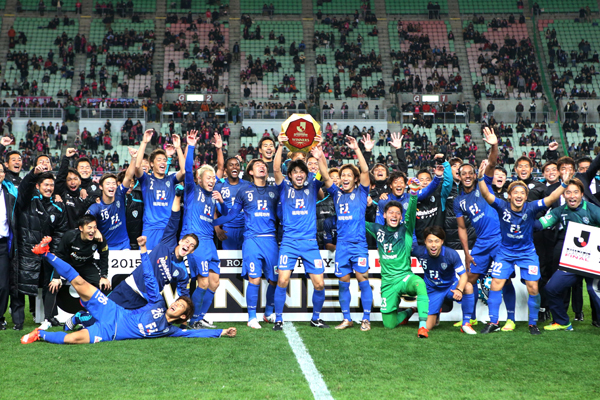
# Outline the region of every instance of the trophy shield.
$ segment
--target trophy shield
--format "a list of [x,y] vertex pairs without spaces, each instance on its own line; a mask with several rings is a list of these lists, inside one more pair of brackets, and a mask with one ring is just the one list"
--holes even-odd
[[285,144],[290,151],[307,153],[315,146],[319,144],[321,133],[321,128],[319,123],[309,114],[292,114],[282,125],[282,132],[290,139]]

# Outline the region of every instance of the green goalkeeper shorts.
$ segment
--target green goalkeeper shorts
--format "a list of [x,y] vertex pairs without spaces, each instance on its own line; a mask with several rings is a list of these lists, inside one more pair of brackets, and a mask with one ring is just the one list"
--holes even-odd
[[410,273],[399,281],[391,283],[382,282],[381,291],[381,307],[380,309],[381,313],[390,313],[396,311],[400,302],[401,295],[416,296],[417,294],[416,284],[420,283],[424,286],[424,282],[422,278],[412,273]]

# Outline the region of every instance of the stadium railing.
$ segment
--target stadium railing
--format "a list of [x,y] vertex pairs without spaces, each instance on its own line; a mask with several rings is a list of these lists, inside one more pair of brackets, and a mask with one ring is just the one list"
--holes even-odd
[[9,117],[14,118],[41,118],[64,119],[64,110],[60,108],[0,108],[0,118],[5,118]]
[[129,118],[136,119],[146,119],[146,111],[142,109],[106,109],[102,110],[98,109],[91,109],[83,108],[79,110],[79,118],[84,119],[125,119]]
[[[451,113],[440,112],[436,113],[418,113],[425,118],[434,118],[434,123],[469,123],[469,114],[465,112],[453,112]],[[413,119],[415,113],[409,112],[402,112],[402,118],[404,123],[412,123]]]

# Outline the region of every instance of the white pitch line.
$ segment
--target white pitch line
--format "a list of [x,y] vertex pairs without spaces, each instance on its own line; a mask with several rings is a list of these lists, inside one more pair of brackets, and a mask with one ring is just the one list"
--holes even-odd
[[315,399],[322,400],[333,400],[333,399],[321,375],[317,369],[310,355],[292,322],[285,322],[283,328],[284,332],[300,366],[309,385]]

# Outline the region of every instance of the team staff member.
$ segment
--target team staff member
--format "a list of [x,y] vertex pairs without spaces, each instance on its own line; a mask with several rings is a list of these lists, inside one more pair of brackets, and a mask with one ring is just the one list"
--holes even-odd
[[6,174],[5,171],[6,166],[0,163],[0,262],[0,330],[5,330],[7,325],[4,317],[8,304],[10,289],[11,262],[15,259],[16,239],[14,235],[17,234],[15,212],[15,208],[17,197],[17,188],[9,181],[5,179]]
[[0,139],[0,159],[4,159],[5,173],[5,179],[10,182],[17,188],[21,181],[20,173],[22,168],[22,162],[21,155],[19,151],[13,150],[8,152],[4,155],[6,147],[13,144],[13,140],[9,137],[5,136]]

